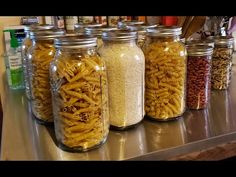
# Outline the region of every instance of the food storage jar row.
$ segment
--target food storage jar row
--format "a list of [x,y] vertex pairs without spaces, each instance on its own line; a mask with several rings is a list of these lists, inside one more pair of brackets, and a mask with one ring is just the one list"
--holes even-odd
[[155,120],[164,121],[175,119],[182,115],[185,111],[186,107],[186,101],[188,107],[194,109],[200,109],[205,108],[209,100],[211,67],[211,60],[212,48],[202,47],[188,47],[188,54],[185,46],[180,40],[181,28],[177,27],[148,28],[146,35],[145,42],[143,48],[138,47],[136,41],[138,36],[136,31],[112,29],[104,30],[99,34],[102,39],[103,44],[98,48],[98,43],[96,35],[87,35],[75,34],[67,35],[62,31],[55,30],[39,31],[34,31],[30,32],[30,37],[33,42],[33,46],[28,50],[29,74],[32,98],[32,108],[34,116],[42,123],[50,123],[54,122],[57,140],[62,148],[67,150],[84,151],[94,148],[105,142],[109,131],[109,127],[120,130],[133,127],[142,121],[144,115]]

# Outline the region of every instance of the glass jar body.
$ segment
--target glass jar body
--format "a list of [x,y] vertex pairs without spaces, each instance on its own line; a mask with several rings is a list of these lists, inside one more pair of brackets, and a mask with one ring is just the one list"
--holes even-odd
[[117,129],[123,130],[134,126],[141,122],[143,118],[144,114],[144,74],[145,60],[144,55],[141,49],[136,45],[136,41],[134,39],[130,41],[104,41],[103,46],[99,49],[99,53],[101,57],[105,60],[107,68],[108,74],[109,101],[110,101],[109,107],[110,113],[110,123],[112,128]]
[[221,89],[226,89],[229,87],[231,79],[232,62],[233,52],[233,44],[231,45],[219,45],[215,44],[215,47],[213,52],[212,63],[212,69],[211,84],[211,88],[214,89],[223,90]]
[[29,62],[30,70],[30,82],[32,98],[32,111],[35,117],[42,123],[53,123],[52,105],[51,94],[50,85],[49,70],[50,62],[54,59],[55,49],[53,44],[53,40],[35,40],[34,38],[32,47],[30,50]]
[[210,98],[211,84],[211,61],[212,55],[198,56],[190,56],[189,54],[188,58],[187,67],[187,107],[190,109],[203,109],[207,107]]
[[184,113],[185,109],[186,75],[186,69],[187,55],[186,48],[180,40],[179,36],[147,36],[145,44],[143,48],[145,56],[145,107],[146,115],[151,118],[155,120],[164,121],[174,119],[180,116]]
[[29,36],[29,34],[27,34],[25,39],[23,40],[22,45],[22,61],[24,77],[25,87],[25,92],[26,96],[30,101],[31,99],[31,92],[29,76],[29,69],[28,54],[27,56],[28,50],[31,46],[32,48],[32,41]]
[[53,102],[53,109],[55,129],[56,137],[60,147],[65,150],[70,151],[86,151],[97,147],[105,142],[109,131],[109,117],[108,100],[107,79],[105,63],[98,55],[95,48],[75,49],[68,49],[59,48],[56,53],[55,58],[51,64],[50,71]]

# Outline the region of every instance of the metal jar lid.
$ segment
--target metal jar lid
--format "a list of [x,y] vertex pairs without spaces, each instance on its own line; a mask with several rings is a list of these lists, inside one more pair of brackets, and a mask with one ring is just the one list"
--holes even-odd
[[213,51],[213,47],[207,46],[190,46],[186,48],[188,49],[187,50],[188,56],[205,56],[212,55]]
[[30,38],[33,39],[47,40],[54,39],[58,37],[61,37],[65,35],[65,31],[63,30],[49,30],[45,31],[34,31],[30,32]]
[[203,40],[187,40],[186,42],[186,46],[210,46],[214,48],[214,41],[210,39],[207,39]]
[[181,35],[182,33],[182,27],[174,26],[166,27],[168,26],[160,26],[162,27],[156,26],[158,27],[154,28],[147,29],[147,35],[150,36],[166,36]]
[[80,48],[89,47],[93,47],[97,46],[97,38],[95,37],[90,36],[86,35],[81,35],[79,36],[75,36],[65,37],[59,38],[54,40],[54,44],[56,48]]
[[156,28],[158,26],[156,25],[127,25],[127,29],[132,31],[143,32],[147,32],[147,28],[148,29]]
[[214,39],[215,45],[232,45],[234,42],[234,38],[231,36],[216,36],[212,39]]
[[102,35],[102,31],[103,32],[114,30],[117,30],[117,28],[111,27],[97,27],[91,28],[93,27],[87,27],[89,28],[85,28],[85,34],[89,35],[93,35],[99,37],[103,36]]
[[102,33],[102,39],[108,41],[126,41],[133,40],[137,39],[137,32],[132,31],[128,30],[112,30],[110,31],[106,31]]
[[24,30],[28,32],[31,31],[35,31],[33,30],[37,31],[38,29],[38,31],[49,30],[55,30],[56,29],[55,26],[46,24],[44,25],[32,24],[34,25],[26,26],[25,25]]
[[119,21],[117,25],[118,28],[120,29],[124,29],[128,26],[133,25],[142,25],[145,23],[141,21],[137,21],[133,20],[135,21]]
[[74,27],[76,30],[79,29],[83,28],[81,29],[86,28],[90,28],[91,27],[92,28],[97,27],[101,27],[104,25],[102,24],[94,23],[90,24],[78,23],[74,25]]

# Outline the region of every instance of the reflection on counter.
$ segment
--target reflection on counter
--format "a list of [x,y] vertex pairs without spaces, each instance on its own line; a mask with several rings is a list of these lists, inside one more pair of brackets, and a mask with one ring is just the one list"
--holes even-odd
[[[236,125],[236,121],[235,117],[232,112],[232,109],[236,109],[234,108],[231,109],[231,99],[229,96],[229,90],[224,90],[220,91],[214,90],[211,93],[211,103],[210,107],[211,111],[211,120],[209,120],[213,122],[210,124],[215,126],[213,127],[214,135],[218,135],[223,133],[227,133],[232,131]],[[213,104],[216,103],[217,101],[217,104]]]
[[139,124],[135,129],[131,129],[126,131],[110,131],[107,143],[105,145],[108,149],[109,147],[110,155],[110,159],[113,160],[122,160],[126,158],[128,156],[133,157],[138,156],[138,155],[147,153],[147,148],[144,125],[143,124]]
[[145,133],[147,141],[148,149],[149,147],[148,151],[160,150],[161,149],[173,147],[182,145],[186,143],[186,130],[183,118],[182,117],[178,120],[167,122],[162,122],[156,123],[158,122],[150,121],[148,120],[144,121]]
[[209,113],[208,109],[204,109],[200,110],[191,110],[186,111],[184,115],[185,119],[184,121],[185,121],[186,130],[187,142],[190,142],[208,138],[211,136],[211,132],[209,122]]

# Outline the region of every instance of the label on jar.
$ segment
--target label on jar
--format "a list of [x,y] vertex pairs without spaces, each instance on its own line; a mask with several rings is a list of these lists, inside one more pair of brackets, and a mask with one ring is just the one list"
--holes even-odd
[[78,17],[76,16],[66,16],[65,20],[66,26],[66,30],[73,31],[74,31],[74,25],[78,23]]
[[108,16],[108,26],[115,27],[116,27],[120,18],[120,16]]

